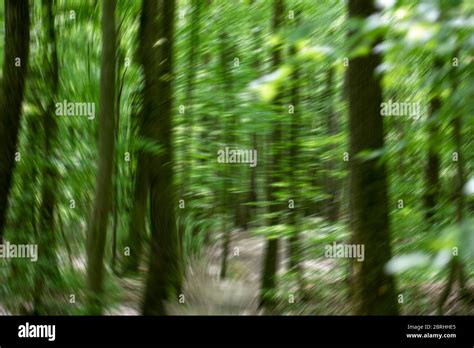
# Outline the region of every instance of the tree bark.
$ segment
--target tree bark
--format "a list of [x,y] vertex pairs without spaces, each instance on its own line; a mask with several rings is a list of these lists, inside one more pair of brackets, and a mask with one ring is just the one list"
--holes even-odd
[[[222,164],[223,168],[222,193],[222,205],[223,223],[222,228],[223,232],[221,269],[220,278],[226,278],[228,257],[230,246],[232,226],[236,219],[234,214],[234,219],[228,216],[230,211],[237,215],[238,205],[238,196],[235,192],[231,192],[232,188],[236,186],[236,177],[235,172],[237,169],[231,169],[229,164]],[[231,112],[234,108],[232,92],[233,83],[231,63],[232,65],[231,49],[229,42],[229,35],[224,31],[220,36],[220,75],[225,91],[227,91],[225,104],[223,112]],[[234,147],[236,144],[236,136],[235,132],[237,125],[237,117],[234,112],[229,118],[226,118],[223,125],[223,130],[227,132],[223,137],[223,142],[225,146]]]
[[[337,163],[334,159],[330,159],[326,166],[327,171],[329,174],[326,178],[325,186],[326,192],[330,196],[326,202],[326,215],[329,220],[333,222],[337,221],[339,213],[339,189],[340,183],[332,174],[337,168]],[[337,116],[334,110],[334,94],[333,90],[335,70],[335,67],[330,67],[327,73],[326,89],[325,94],[325,103],[327,103],[326,113],[327,133],[328,137],[335,137],[338,133],[338,128]],[[327,150],[333,150],[336,145],[330,145]]]
[[135,177],[134,192],[133,201],[134,203],[131,209],[129,227],[129,231],[128,240],[126,244],[130,251],[130,255],[125,263],[125,272],[135,272],[138,270],[142,257],[144,242],[146,238],[146,218],[147,198],[149,190],[149,186],[145,158],[145,154],[139,152]]
[[[439,196],[439,181],[440,161],[437,149],[436,150],[439,129],[438,124],[438,113],[441,108],[441,98],[437,92],[430,101],[430,109],[428,129],[429,136],[428,143],[428,152],[427,161],[425,169],[426,186],[425,199],[425,216],[427,221],[431,223],[434,222],[436,207]],[[434,68],[438,70],[442,68],[443,64],[442,60],[439,57],[435,58]]]
[[[177,293],[181,288],[182,274],[181,248],[175,218],[175,203],[173,182],[174,178],[173,162],[172,131],[173,92],[172,88],[174,59],[173,51],[174,35],[175,0],[168,0],[161,3],[162,11],[158,11],[158,5],[154,2],[144,1],[142,10],[146,11],[144,39],[152,45],[144,62],[145,85],[144,106],[147,113],[145,121],[145,129],[150,141],[154,141],[161,146],[162,150],[159,154],[147,154],[149,166],[151,235],[151,251],[148,276],[143,305],[143,315],[166,315],[165,301],[173,299],[178,300]],[[154,45],[160,38],[162,45]]]
[[57,95],[59,84],[59,72],[53,9],[53,4],[52,0],[43,0],[42,5],[44,13],[44,21],[46,28],[46,34],[44,51],[45,53],[45,66],[49,68],[48,75],[51,79],[49,81],[51,91],[47,107],[42,116],[42,120],[44,131],[44,149],[43,153],[45,161],[43,173],[41,215],[41,233],[39,236],[39,248],[43,250],[43,254],[38,263],[38,271],[36,275],[35,313],[39,314],[43,312],[41,296],[44,283],[43,278],[50,279],[58,277],[57,261],[55,251],[57,237],[56,234],[54,218],[55,214],[57,175],[57,170],[54,164],[54,154],[56,146],[58,127],[54,113],[55,105],[55,99]]
[[5,0],[5,40],[4,53],[3,82],[1,87],[0,102],[0,157],[2,160],[0,162],[0,243],[3,243],[3,234],[5,229],[9,195],[12,184],[12,177],[15,165],[15,153],[17,149],[18,134],[20,126],[21,112],[21,108],[24,94],[27,71],[29,51],[29,42],[30,36],[29,29],[30,25],[28,0]]
[[[456,176],[453,195],[456,201],[456,210],[455,221],[461,229],[464,215],[465,199],[463,189],[465,182],[465,172],[464,157],[462,151],[462,145],[463,141],[462,132],[462,119],[459,110],[456,106],[452,112],[457,113],[452,120],[452,124],[453,138],[458,159],[456,163]],[[451,291],[453,285],[458,278],[459,284],[460,296],[466,301],[468,305],[472,305],[474,297],[466,285],[466,276],[464,270],[464,265],[459,255],[452,257],[448,267],[449,276],[445,287],[438,301],[438,314],[443,316],[444,310],[444,305]],[[452,69],[450,73],[451,81],[453,88],[452,96],[457,89],[458,75],[456,69]],[[459,52],[455,52],[453,56],[459,56]]]
[[[281,92],[274,100],[274,109],[277,114],[274,129],[272,133],[272,157],[269,175],[270,176],[267,189],[267,193],[270,203],[270,212],[275,215],[271,220],[271,225],[275,225],[279,223],[279,218],[283,205],[278,202],[279,198],[277,194],[277,189],[274,185],[281,180],[279,175],[282,152],[281,146],[282,134],[281,116],[280,115],[283,111],[281,99]],[[267,241],[263,264],[263,270],[261,282],[260,307],[271,307],[274,302],[274,292],[276,285],[276,278],[278,259],[278,254],[279,238],[272,238]],[[274,0],[272,28],[274,34],[280,29],[283,17],[284,9],[284,5],[283,0]],[[278,69],[281,63],[282,45],[278,43],[274,48],[272,54],[272,64],[273,70]]]
[[[360,159],[358,155],[361,151],[381,149],[384,145],[383,119],[380,114],[380,107],[382,100],[381,78],[375,71],[377,67],[381,62],[381,57],[373,51],[367,55],[350,59],[348,71],[349,106],[350,155],[351,187],[350,199],[351,207],[351,225],[353,232],[353,242],[364,246],[365,254],[365,259],[362,263],[354,260],[354,278],[355,313],[361,315],[394,315],[398,313],[396,301],[394,280],[384,272],[384,266],[391,257],[388,210],[387,177],[384,164],[378,163],[377,159],[365,160]],[[366,18],[373,15],[376,11],[372,0],[349,0],[349,18]]]
[[[130,251],[130,255],[126,261],[124,267],[124,272],[137,272],[142,257],[144,244],[146,236],[146,211],[148,204],[148,197],[149,189],[147,153],[140,147],[137,153],[137,165],[135,171],[135,175],[133,201],[133,205],[131,209],[129,225],[129,233],[126,245]],[[139,39],[139,45],[137,51],[137,55],[141,65],[146,73],[150,75],[150,64],[149,53],[153,48],[153,38],[148,36],[147,31],[150,31],[149,26],[149,18],[157,15],[157,9],[149,7],[149,11],[154,10],[153,14],[147,14],[145,4],[142,4],[142,8],[140,20]],[[148,100],[137,113],[137,118],[138,138],[142,140],[147,140],[145,119],[147,114],[150,102]],[[147,84],[141,92],[142,99],[151,98],[148,85]],[[155,59],[160,54],[158,49]],[[150,78],[148,75],[148,84],[150,84]]]
[[[291,80],[292,85],[290,94],[291,104],[294,108],[294,113],[290,114],[291,120],[290,131],[289,166],[288,176],[290,181],[290,199],[294,200],[295,207],[290,209],[289,224],[293,229],[292,233],[289,239],[289,268],[296,273],[300,290],[303,290],[303,270],[301,264],[301,244],[298,224],[302,202],[299,191],[300,179],[299,175],[300,165],[300,134],[299,129],[301,122],[299,82],[300,84],[300,71],[295,64]],[[295,45],[290,46],[290,56],[294,57],[297,51]]]
[[94,205],[89,226],[87,250],[88,258],[87,279],[90,292],[88,304],[91,314],[102,314],[101,302],[103,287],[104,264],[103,260],[108,223],[108,217],[110,212],[113,176],[113,164],[115,141],[114,131],[115,127],[115,95],[116,39],[115,14],[116,0],[103,0],[102,5],[102,48],[100,92],[99,139],[99,156],[96,183],[96,192]]
[[190,27],[190,37],[188,49],[188,58],[187,81],[185,94],[186,98],[185,103],[187,107],[186,110],[185,117],[187,125],[187,141],[184,142],[184,150],[185,166],[183,171],[184,179],[182,185],[186,185],[187,189],[183,189],[182,195],[184,198],[184,194],[190,194],[192,165],[193,159],[193,139],[194,127],[193,123],[196,109],[193,104],[195,83],[197,68],[196,62],[199,57],[198,51],[199,45],[200,17],[202,2],[202,0],[192,0],[192,10],[193,8]]

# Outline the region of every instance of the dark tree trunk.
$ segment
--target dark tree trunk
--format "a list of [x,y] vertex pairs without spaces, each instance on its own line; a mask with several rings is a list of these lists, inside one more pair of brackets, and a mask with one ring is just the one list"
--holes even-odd
[[[353,230],[353,242],[364,246],[365,254],[365,259],[362,263],[354,260],[354,278],[355,313],[362,315],[392,315],[398,313],[395,294],[394,280],[384,272],[384,266],[391,257],[391,253],[388,212],[387,181],[385,165],[377,163],[377,159],[364,160],[357,157],[360,152],[366,150],[376,150],[383,147],[384,141],[383,119],[380,114],[380,107],[382,100],[381,77],[374,72],[381,62],[381,57],[373,52],[368,55],[350,59],[348,70],[350,148],[351,190],[350,198],[351,204],[351,226]],[[372,0],[349,0],[349,17],[365,19],[376,12],[374,5]]]
[[99,139],[99,156],[96,183],[96,194],[88,234],[87,252],[88,256],[88,286],[90,291],[88,304],[91,314],[101,314],[101,301],[103,289],[103,283],[104,265],[103,260],[108,223],[108,217],[110,212],[113,181],[113,164],[115,141],[114,131],[115,127],[115,94],[116,40],[115,13],[116,0],[103,0],[102,5],[102,48],[100,92]]
[[46,29],[45,46],[43,49],[45,54],[45,66],[49,68],[48,75],[50,78],[50,99],[47,104],[47,107],[42,117],[44,132],[44,159],[46,159],[45,166],[43,173],[41,216],[41,232],[39,236],[39,248],[43,250],[43,254],[38,263],[38,271],[36,275],[35,307],[35,311],[38,315],[43,312],[41,297],[45,278],[50,280],[58,277],[58,271],[55,250],[56,242],[57,238],[54,220],[55,212],[56,197],[57,171],[54,164],[54,160],[58,128],[54,113],[55,105],[55,99],[57,94],[59,82],[58,58],[56,44],[56,36],[54,24],[53,4],[52,0],[43,0],[42,4],[44,13],[44,21]]
[[0,243],[3,243],[3,236],[6,220],[9,194],[12,183],[12,177],[15,164],[15,153],[17,149],[18,132],[20,127],[21,109],[24,93],[27,70],[29,51],[29,29],[30,25],[28,0],[5,0],[4,10],[5,12],[5,36],[3,76],[3,82],[1,87],[0,102],[0,215]]
[[[151,248],[149,270],[143,305],[143,315],[166,315],[165,303],[168,299],[178,301],[177,292],[181,289],[182,273],[181,248],[175,220],[175,205],[173,181],[174,177],[173,164],[172,129],[173,93],[172,89],[174,58],[173,54],[175,7],[175,0],[168,0],[160,4],[162,11],[158,11],[158,5],[154,2],[144,1],[142,10],[146,12],[144,36],[142,39],[153,45],[144,60],[145,87],[144,106],[146,112],[145,127],[148,138],[161,146],[163,151],[158,154],[148,154],[150,188]],[[153,44],[160,38],[164,39],[161,47]],[[157,57],[161,57],[161,64]]]
[[146,218],[147,198],[149,186],[145,158],[145,154],[141,153],[138,156],[137,166],[135,174],[134,194],[133,199],[133,205],[131,209],[129,225],[129,233],[126,245],[129,248],[130,254],[126,260],[125,265],[125,272],[137,272],[142,257],[144,242],[146,238],[146,227],[145,223]]
[[[135,171],[133,203],[130,214],[129,229],[129,233],[125,247],[129,247],[130,255],[126,260],[124,264],[124,271],[129,272],[137,272],[142,257],[144,244],[146,237],[146,211],[148,204],[149,183],[148,176],[148,154],[140,147],[137,152],[137,165]],[[152,48],[153,42],[149,41],[154,38],[147,36],[147,31],[151,30],[147,26],[151,16],[157,16],[157,9],[153,8],[154,13],[150,15],[146,12],[145,5],[142,3],[142,10],[140,19],[139,40],[139,45],[137,51],[137,55],[144,70],[149,75],[150,65],[149,53]],[[142,140],[147,140],[145,124],[147,114],[149,113],[150,102],[148,99],[137,114],[137,118],[136,125],[138,129],[138,138]],[[151,98],[148,85],[146,85],[141,93],[143,98]],[[159,50],[153,54],[160,56]],[[148,83],[150,83],[150,77],[148,77]]]
[[[441,107],[441,98],[437,92],[430,101],[430,112],[428,122],[428,131],[429,135],[428,142],[429,147],[425,172],[426,183],[425,200],[425,216],[429,223],[434,222],[434,217],[439,196],[439,181],[440,161],[437,149],[436,149],[438,138],[439,127],[438,126],[438,113]],[[443,64],[442,60],[439,58],[435,58],[434,68],[438,70],[442,68]]]
[[[283,210],[283,205],[279,202],[279,198],[277,194],[277,189],[274,185],[281,180],[279,174],[281,168],[279,168],[282,156],[281,142],[282,138],[281,114],[283,110],[280,91],[274,102],[274,110],[277,116],[272,134],[272,155],[271,164],[269,170],[269,180],[267,189],[268,191],[267,195],[270,202],[270,213],[274,214],[271,220],[271,225],[277,225],[279,222],[279,213]],[[278,261],[278,256],[279,238],[270,238],[267,242],[264,256],[261,285],[260,306],[266,306],[271,307],[274,302],[274,293],[276,285],[276,277]],[[274,0],[272,29],[275,34],[280,29],[284,12],[284,5],[283,0]],[[282,46],[279,44],[273,48],[272,57],[272,66],[273,70],[277,70],[281,63]]]

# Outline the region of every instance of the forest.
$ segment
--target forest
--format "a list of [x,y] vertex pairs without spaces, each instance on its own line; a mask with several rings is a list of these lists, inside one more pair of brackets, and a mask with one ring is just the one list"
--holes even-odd
[[0,283],[0,315],[474,315],[474,78],[474,0],[3,0],[0,5]]

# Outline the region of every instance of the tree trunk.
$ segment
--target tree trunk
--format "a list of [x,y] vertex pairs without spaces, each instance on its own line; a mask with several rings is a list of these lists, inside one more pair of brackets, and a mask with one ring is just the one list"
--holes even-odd
[[[248,206],[247,220],[251,223],[254,223],[257,212],[257,207],[256,205],[258,200],[257,189],[257,169],[258,168],[254,167],[250,169],[250,182],[249,180],[250,185],[249,190],[248,197],[247,201],[253,205]],[[258,136],[256,132],[253,132],[251,135],[252,150],[256,150],[258,154]]]
[[[354,278],[355,313],[362,315],[393,315],[398,313],[395,295],[394,279],[384,273],[384,266],[391,257],[387,195],[387,181],[385,165],[377,163],[377,159],[364,160],[357,157],[360,152],[366,150],[377,150],[383,148],[384,142],[383,119],[380,114],[380,107],[382,100],[382,93],[380,75],[376,75],[375,71],[381,62],[381,57],[373,52],[367,55],[350,59],[348,70],[349,108],[351,191],[350,197],[351,203],[351,222],[353,233],[353,242],[363,246],[365,251],[365,259],[362,263],[354,260]],[[374,5],[372,0],[349,0],[349,18],[367,18],[376,12]]]
[[[173,164],[172,129],[173,93],[172,87],[174,58],[173,53],[175,9],[175,0],[161,2],[162,10],[160,14],[156,2],[143,1],[143,9],[146,13],[144,35],[143,39],[152,46],[144,60],[145,87],[144,106],[146,111],[145,128],[150,141],[154,141],[162,147],[163,151],[147,155],[149,166],[151,234],[151,249],[149,269],[143,305],[143,315],[166,315],[165,301],[173,299],[178,301],[177,292],[181,289],[182,269],[180,240],[176,227],[174,189],[173,185],[174,175]],[[160,57],[160,45],[152,45],[162,38],[161,53],[161,62],[155,58]]]
[[[435,211],[439,194],[439,180],[440,162],[438,152],[436,148],[438,136],[438,113],[441,107],[441,98],[437,92],[430,101],[430,112],[428,122],[429,122],[428,127],[429,136],[428,143],[429,147],[428,152],[427,162],[425,170],[426,183],[425,202],[425,216],[429,223],[434,222]],[[436,57],[434,67],[436,71],[442,68],[443,64],[442,60]]]
[[[133,203],[131,210],[129,224],[129,233],[125,247],[129,248],[130,254],[124,264],[124,272],[137,272],[143,252],[143,248],[146,236],[146,211],[148,204],[148,199],[149,188],[147,154],[140,146],[137,152],[137,164],[135,172]],[[138,54],[143,70],[150,74],[149,60],[148,56],[153,44],[153,38],[147,36],[149,16],[143,3],[140,21]],[[147,140],[145,121],[150,102],[148,99],[137,114],[138,139]],[[142,97],[150,99],[148,85],[146,85],[141,93]],[[151,16],[157,16],[157,10],[153,9],[154,13]],[[155,55],[160,55],[159,50]]]
[[18,132],[20,127],[21,109],[24,93],[29,51],[29,29],[30,25],[28,0],[5,0],[5,42],[4,51],[3,82],[1,87],[0,104],[0,217],[0,243],[3,243],[3,235],[6,223],[6,218],[8,206],[8,198],[12,183],[12,177],[15,164],[15,153],[17,149]]
[[131,210],[129,225],[129,235],[126,245],[129,249],[130,255],[125,263],[125,272],[137,272],[143,252],[143,247],[146,236],[146,226],[145,226],[147,202],[147,197],[149,186],[145,158],[145,154],[141,153],[138,156],[137,166],[135,174],[134,194],[133,201],[134,203]]
[[103,259],[111,201],[113,174],[113,164],[115,140],[114,132],[115,128],[115,85],[116,39],[115,16],[116,0],[103,0],[102,5],[102,49],[100,93],[99,138],[99,156],[96,183],[96,192],[94,205],[89,226],[87,250],[88,258],[88,286],[90,291],[88,304],[93,315],[102,313],[101,304],[103,285],[104,264]]
[[[257,167],[249,169],[250,173],[248,195],[247,199],[248,203],[252,203],[247,208],[247,219],[253,226],[256,221],[256,215],[258,210],[256,205],[258,200],[257,187]],[[260,27],[257,26],[253,29],[254,33],[253,37],[254,45],[253,49],[254,51],[254,61],[252,67],[255,73],[259,76],[261,72],[261,61],[260,57],[259,50],[262,44],[262,36]],[[258,135],[256,130],[253,130],[250,136],[250,141],[253,149],[258,151],[258,145],[259,141]],[[252,123],[252,127],[257,130],[257,118],[253,118]],[[252,7],[256,1],[252,0],[249,3],[249,11],[252,11]]]
[[[300,71],[295,64],[293,74],[291,80],[291,104],[295,113],[289,115],[291,119],[290,131],[289,166],[288,174],[290,182],[290,197],[294,202],[294,208],[290,209],[289,224],[293,229],[292,233],[289,239],[289,265],[290,270],[295,272],[297,276],[300,289],[303,290],[303,282],[301,262],[301,249],[298,223],[302,204],[302,200],[299,193],[300,145],[300,135],[299,129],[301,122],[301,113],[299,99],[299,95]],[[290,49],[290,54],[293,58],[297,53],[295,45],[292,45]]]
[[[119,178],[121,177],[120,168],[118,164],[120,160],[123,160],[123,153],[115,153],[117,160],[114,161],[113,176],[113,183],[112,204],[113,216],[112,239],[112,251],[111,268],[114,273],[117,273],[116,269],[117,251],[117,242],[118,216],[120,209],[119,201],[120,202],[119,196],[120,188],[122,187]],[[119,49],[121,40],[117,34],[117,36],[116,82],[116,86],[120,86],[116,97],[115,116],[115,128],[114,132],[116,147],[116,152],[120,151],[119,141],[120,123],[120,116],[121,98],[125,81],[125,78],[127,67],[124,68],[122,74],[122,67],[124,62],[123,51]],[[125,136],[124,141],[125,143],[129,137]],[[120,25],[118,30],[120,30]]]
[[[339,189],[340,183],[332,173],[337,169],[336,160],[330,159],[327,164],[326,169],[329,174],[326,178],[325,186],[326,192],[330,197],[326,202],[326,215],[329,220],[333,222],[337,221],[339,213]],[[335,137],[338,133],[338,128],[337,116],[334,110],[334,94],[333,90],[335,69],[334,67],[330,67],[327,73],[326,89],[325,94],[325,101],[327,104],[326,112],[327,134],[330,137]],[[328,148],[330,151],[334,149],[336,145],[330,145]]]
[[[277,194],[277,189],[274,185],[280,181],[279,166],[281,161],[282,155],[281,145],[282,135],[281,114],[283,111],[280,92],[274,102],[274,108],[276,115],[275,125],[272,134],[272,157],[269,175],[270,176],[267,189],[268,191],[267,195],[270,202],[270,213],[275,214],[271,221],[271,225],[277,225],[279,222],[279,218],[283,205],[277,202],[280,200]],[[278,259],[278,252],[279,238],[272,238],[267,241],[264,258],[261,284],[260,307],[264,306],[271,307],[274,302],[274,292],[276,284],[276,278]],[[283,17],[284,9],[284,5],[283,0],[274,0],[272,29],[275,34],[280,29]],[[281,63],[281,58],[282,48],[281,44],[277,44],[273,49],[272,56],[272,66],[273,70],[278,69]]]
[[[227,264],[230,245],[232,225],[233,219],[228,216],[229,212],[237,213],[238,205],[238,195],[230,191],[235,186],[236,182],[234,169],[231,169],[229,164],[222,164],[223,168],[222,193],[222,208],[223,218],[222,233],[223,233],[221,269],[220,277],[225,279],[227,271]],[[227,91],[225,106],[223,112],[235,109],[232,100],[233,96],[231,95],[233,83],[232,78],[232,71],[231,67],[232,62],[231,51],[229,45],[229,38],[227,33],[223,32],[220,36],[220,74],[225,91]],[[223,129],[227,131],[223,138],[224,146],[234,147],[236,144],[236,138],[235,133],[237,125],[237,116],[233,114],[229,122],[226,117]]]
[[[185,117],[187,125],[187,130],[186,135],[187,139],[184,143],[184,162],[185,166],[183,172],[184,177],[182,184],[182,197],[187,194],[190,194],[191,182],[190,180],[191,176],[193,156],[193,123],[196,109],[193,104],[193,94],[195,86],[195,82],[197,67],[196,61],[199,57],[198,51],[199,45],[200,17],[202,2],[202,0],[192,0],[192,10],[193,8],[190,27],[190,36],[188,56],[187,81],[185,95],[186,112]],[[185,184],[188,189],[183,189]]]
[[[465,177],[464,160],[462,152],[462,145],[463,141],[462,134],[462,120],[461,115],[457,114],[452,121],[452,125],[453,137],[455,145],[455,151],[458,157],[456,168],[456,178],[453,195],[456,200],[456,212],[455,221],[461,229],[464,213],[465,199],[463,189],[465,182]],[[464,270],[464,265],[459,255],[457,255],[452,257],[448,269],[449,274],[447,283],[438,301],[438,314],[443,316],[444,310],[444,305],[451,291],[453,285],[458,278],[461,297],[470,305],[472,305],[473,297],[466,285],[466,278]],[[450,76],[451,76],[453,89],[452,95],[455,95],[454,91],[457,89],[457,79],[458,75],[455,69],[452,69]],[[451,112],[460,113],[459,109],[455,107]],[[459,56],[459,52],[455,52],[453,56]]]
[[57,95],[59,81],[58,60],[56,44],[56,36],[54,24],[53,4],[51,0],[43,0],[42,5],[44,13],[44,20],[47,35],[44,40],[45,66],[49,68],[48,75],[51,78],[50,83],[51,92],[47,107],[42,117],[44,132],[44,150],[43,154],[45,161],[43,174],[41,216],[41,232],[39,236],[39,248],[43,250],[43,254],[38,263],[38,271],[36,275],[35,313],[40,315],[43,311],[41,297],[44,286],[44,279],[49,280],[58,276],[58,272],[55,248],[57,239],[54,220],[56,199],[57,171],[54,164],[54,155],[57,139],[58,127],[54,113],[55,107],[55,99]]

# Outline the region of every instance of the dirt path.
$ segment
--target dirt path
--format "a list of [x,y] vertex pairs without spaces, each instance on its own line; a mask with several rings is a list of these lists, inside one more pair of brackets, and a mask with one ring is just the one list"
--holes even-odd
[[[251,236],[247,231],[233,231],[231,237],[230,252],[228,262],[228,278],[220,280],[220,273],[222,253],[221,243],[217,242],[208,248],[203,257],[192,261],[188,263],[187,276],[183,288],[183,296],[168,303],[168,309],[171,314],[183,315],[214,314],[220,315],[233,314],[257,314],[257,304],[260,273],[264,244],[264,238]],[[144,279],[134,278],[117,278],[124,295],[124,299],[120,305],[110,310],[107,314],[112,315],[140,315],[140,301],[143,290]]]

